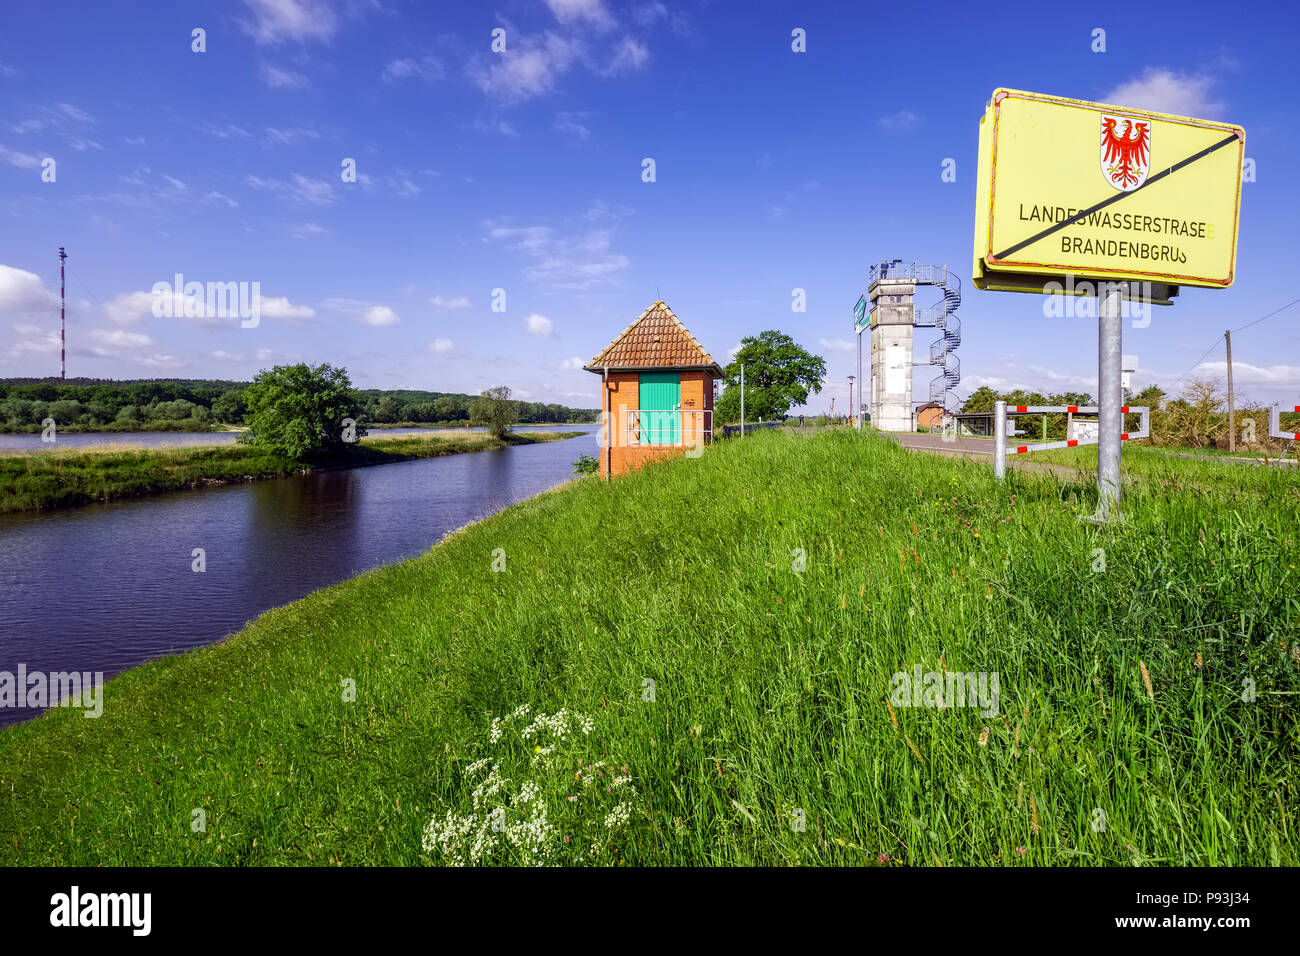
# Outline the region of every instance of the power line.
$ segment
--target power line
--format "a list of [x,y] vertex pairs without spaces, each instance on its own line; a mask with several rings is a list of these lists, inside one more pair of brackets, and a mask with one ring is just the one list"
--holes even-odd
[[1295,305],[1300,302],[1300,298],[1297,298],[1274,311],[1237,329],[1231,330],[1235,333],[1243,330],[1266,320]]
[[1177,379],[1172,382],[1169,387],[1170,391],[1168,394],[1172,394],[1173,388],[1200,365],[1211,352],[1218,347],[1219,343],[1224,339],[1224,335],[1220,335],[1201,357]]
[[[1210,353],[1224,340],[1225,336],[1221,334],[1201,357],[1185,372],[1179,378],[1174,380],[1169,386],[1171,395],[1173,388],[1199,366]],[[1235,334],[1260,323],[1284,311],[1300,302],[1300,298],[1297,298],[1262,317],[1230,331]]]

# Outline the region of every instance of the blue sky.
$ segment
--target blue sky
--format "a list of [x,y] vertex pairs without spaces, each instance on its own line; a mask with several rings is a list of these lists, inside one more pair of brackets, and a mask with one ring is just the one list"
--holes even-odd
[[[1040,296],[976,292],[969,284],[978,119],[993,88],[1004,86],[1240,122],[1258,178],[1244,187],[1236,285],[1225,291],[1188,289],[1145,328],[1125,327],[1125,352],[1138,355],[1137,385],[1175,382],[1220,336],[1294,300],[1297,200],[1296,13],[1278,5],[1154,4],[1079,13],[1033,5],[930,4],[920,13],[847,4],[560,0],[436,3],[396,0],[227,0],[223,2],[119,2],[7,6],[0,54],[0,376],[58,374],[57,247],[68,247],[70,376],[250,378],[260,367],[300,360],[346,365],[358,386],[474,392],[504,382],[529,400],[595,407],[597,379],[575,367],[589,360],[653,300],[662,297],[723,365],[742,336],[777,327],[828,359],[828,386],[809,408],[847,404],[847,375],[856,372],[851,313],[870,263],[894,257],[950,265],[964,280],[961,396],[980,384],[1091,391],[1096,375],[1095,320],[1044,318]],[[1237,390],[1258,401],[1300,401],[1300,305],[1233,337]],[[261,282],[262,322],[153,317],[150,289],[178,273],[198,282]],[[1192,375],[1223,375],[1221,344]],[[943,159],[957,160],[957,182],[941,181]],[[806,289],[807,312],[790,310],[794,288]],[[192,29],[206,30],[206,53],[192,52]],[[341,181],[343,159],[356,160],[357,182]],[[1106,30],[1106,53],[1092,53],[1093,29]],[[806,53],[791,50],[793,29],[806,30]],[[56,181],[41,181],[44,158],[55,158]],[[489,49],[496,28],[505,30],[506,53]],[[656,182],[642,182],[644,158],[654,158]],[[934,370],[916,370],[918,402]],[[506,311],[492,311],[493,289],[505,289]],[[932,335],[917,333],[917,360]]]

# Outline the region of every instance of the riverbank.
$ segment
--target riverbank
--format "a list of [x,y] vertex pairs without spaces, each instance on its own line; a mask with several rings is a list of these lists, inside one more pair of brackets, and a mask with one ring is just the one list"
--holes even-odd
[[[1292,701],[1300,686],[1296,543],[1300,536],[1296,476],[1270,470],[1209,472],[1191,485],[1153,475],[1125,493],[1126,525],[1104,530],[1076,519],[1093,508],[1092,486],[1013,472],[997,484],[988,463],[915,455],[884,439],[841,431],[806,437],[769,433],[717,444],[700,459],[679,459],[612,482],[576,481],[465,528],[418,558],[373,571],[265,614],[222,644],[138,667],[107,684],[98,720],[66,708],[0,733],[0,863],[52,865],[189,864],[413,864],[469,858],[480,829],[489,843],[479,862],[624,862],[635,865],[954,864],[1015,865],[1295,865],[1300,760]],[[914,672],[996,676],[976,707],[896,690]],[[1194,486],[1226,473],[1259,494]],[[499,806],[504,833],[488,826]],[[490,773],[503,789],[480,787]]]
[[119,445],[48,451],[11,451],[0,454],[0,513],[51,509],[225,483],[251,481],[319,471],[366,466],[571,438],[584,433],[580,431],[511,433],[501,440],[484,433],[365,437],[344,458],[314,462],[298,461],[253,445],[182,447],[154,447]]

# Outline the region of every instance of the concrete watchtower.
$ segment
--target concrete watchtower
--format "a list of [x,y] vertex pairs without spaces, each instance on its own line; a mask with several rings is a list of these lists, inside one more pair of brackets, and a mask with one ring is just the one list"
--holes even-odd
[[[942,266],[921,265],[894,260],[871,267],[868,292],[871,314],[871,421],[874,427],[887,431],[912,431],[913,425],[912,368],[918,364],[931,364],[940,367],[940,374],[930,385],[930,402],[949,408],[950,390],[960,381],[960,366],[954,351],[960,343],[960,324],[955,313],[961,301],[957,277]],[[930,346],[929,362],[913,362],[913,329],[917,327],[933,327],[941,330],[941,338]],[[937,305],[916,309],[913,298],[918,286],[936,286],[943,294]]]

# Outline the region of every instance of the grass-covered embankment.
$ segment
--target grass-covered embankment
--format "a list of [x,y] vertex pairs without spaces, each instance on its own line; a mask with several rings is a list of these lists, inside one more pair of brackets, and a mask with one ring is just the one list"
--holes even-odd
[[484,433],[383,437],[367,437],[339,458],[303,462],[255,445],[180,447],[107,446],[54,451],[23,451],[0,454],[0,513],[57,508],[224,483],[252,481],[326,469],[356,467],[499,448],[509,444],[527,444],[571,438],[583,432],[511,433],[498,440]]
[[[1261,470],[1241,497],[1158,480],[1135,482],[1125,500],[1128,524],[1108,530],[1075,519],[1093,508],[1092,488],[1019,472],[996,485],[988,463],[909,453],[886,440],[845,431],[806,437],[767,433],[717,444],[699,460],[680,459],[614,482],[578,481],[464,530],[417,559],[366,574],[264,615],[224,644],[140,667],[109,683],[101,719],[65,709],[0,734],[0,863],[439,863],[441,848],[420,849],[429,819],[475,815],[480,833],[497,807],[507,828],[548,806],[537,838],[557,862],[590,856],[639,864],[1296,864],[1300,743],[1294,705],[1300,685],[1300,598],[1297,586],[1300,492],[1295,476]],[[999,673],[998,715],[967,707],[891,706],[892,674],[921,670]],[[592,726],[550,746],[555,735],[486,737],[488,722],[520,707],[587,714]],[[488,771],[479,759],[498,761],[508,784],[471,791]],[[484,859],[523,860],[501,842]],[[635,787],[625,816],[605,808]]]

